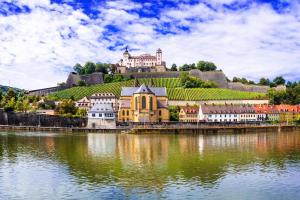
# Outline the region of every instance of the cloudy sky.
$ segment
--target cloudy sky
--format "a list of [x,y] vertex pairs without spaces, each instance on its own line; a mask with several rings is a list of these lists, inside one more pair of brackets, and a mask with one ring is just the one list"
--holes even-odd
[[0,85],[9,85],[26,89],[34,89],[56,85],[59,82],[65,81],[68,73],[77,62],[83,64],[87,61],[116,63],[121,57],[126,46],[128,46],[132,54],[145,53],[154,53],[159,46],[163,51],[163,57],[169,67],[173,63],[179,65],[204,60],[213,61],[225,72],[228,77],[239,76],[255,80],[263,76],[272,78],[282,74],[287,80],[300,80],[300,0],[202,0],[198,1],[178,0],[156,0],[148,1],[126,0],[109,1],[87,0],[76,1],[72,0],[0,0]]

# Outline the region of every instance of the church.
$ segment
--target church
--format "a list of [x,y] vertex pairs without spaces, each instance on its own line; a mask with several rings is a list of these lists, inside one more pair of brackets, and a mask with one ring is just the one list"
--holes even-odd
[[121,95],[119,103],[118,121],[123,122],[169,122],[169,115],[167,93],[166,88],[162,87],[149,87],[143,84],[139,87],[122,87]]
[[134,72],[165,72],[166,70],[166,65],[165,61],[162,60],[162,51],[159,47],[156,52],[156,55],[145,54],[137,55],[139,56],[134,56],[130,54],[127,48],[123,54],[123,58],[117,63],[117,72],[119,73]]

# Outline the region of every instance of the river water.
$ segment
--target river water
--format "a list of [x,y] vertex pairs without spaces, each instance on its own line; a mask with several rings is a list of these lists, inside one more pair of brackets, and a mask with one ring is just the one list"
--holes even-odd
[[29,132],[0,132],[0,199],[26,199],[30,200],[39,199],[152,199],[222,199],[226,200],[245,199],[296,200],[300,199],[300,133],[293,132],[285,133],[258,133],[235,135],[139,135],[117,134],[64,134]]

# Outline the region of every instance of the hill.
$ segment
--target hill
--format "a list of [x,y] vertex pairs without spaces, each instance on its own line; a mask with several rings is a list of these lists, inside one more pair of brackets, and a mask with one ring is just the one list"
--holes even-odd
[[[229,100],[252,99],[265,99],[266,95],[261,93],[251,92],[246,92],[227,89],[217,88],[199,88],[185,89],[180,87],[180,78],[154,78],[153,80],[155,87],[166,87],[168,95],[169,100],[185,100],[190,101],[213,100]],[[95,93],[110,92],[114,94],[119,98],[121,91],[121,87],[129,87],[134,85],[134,80],[129,80],[127,81],[117,82],[113,83],[101,84],[91,86],[75,87],[57,92],[49,95],[50,98],[55,99],[65,99],[73,97],[76,100],[83,98],[85,96],[89,96]],[[151,79],[144,78],[142,79],[138,79],[140,84],[144,83],[149,85]]]
[[[10,87],[8,86],[6,86],[0,85],[0,90],[4,92],[4,93],[7,92]],[[24,90],[17,88],[12,88],[15,92],[20,92]]]

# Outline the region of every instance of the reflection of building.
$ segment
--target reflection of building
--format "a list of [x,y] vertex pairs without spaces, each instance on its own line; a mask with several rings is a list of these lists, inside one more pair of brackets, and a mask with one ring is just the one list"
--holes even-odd
[[169,115],[166,88],[160,87],[149,87],[144,84],[139,87],[123,87],[121,92],[119,112],[118,113],[118,120],[124,122],[130,121],[133,122],[165,122],[169,121]]
[[179,113],[179,121],[182,122],[197,122],[198,116],[198,114],[199,108],[195,106],[191,107],[193,106],[184,106],[186,107],[182,107]]
[[169,136],[165,136],[161,135],[157,137],[153,135],[140,135],[122,134],[118,134],[117,137],[117,151],[120,157],[124,163],[132,163],[140,165],[141,164],[147,164],[151,163],[153,164],[167,161],[169,156],[170,144],[172,140]]
[[88,139],[88,148],[89,152],[93,155],[100,155],[114,154],[116,146],[116,135],[114,134],[94,134],[90,133],[87,135]]
[[110,104],[95,104],[88,113],[88,128],[97,128],[102,129],[106,128],[107,129],[111,128],[116,128],[116,123],[114,110]]
[[158,49],[155,56],[153,56],[149,54],[144,54],[137,56],[132,56],[126,48],[125,52],[123,54],[123,59],[121,59],[118,63],[117,68],[117,72],[120,73],[126,73],[127,71],[132,72],[162,72],[166,71],[166,65],[164,61],[162,61],[162,50]]

